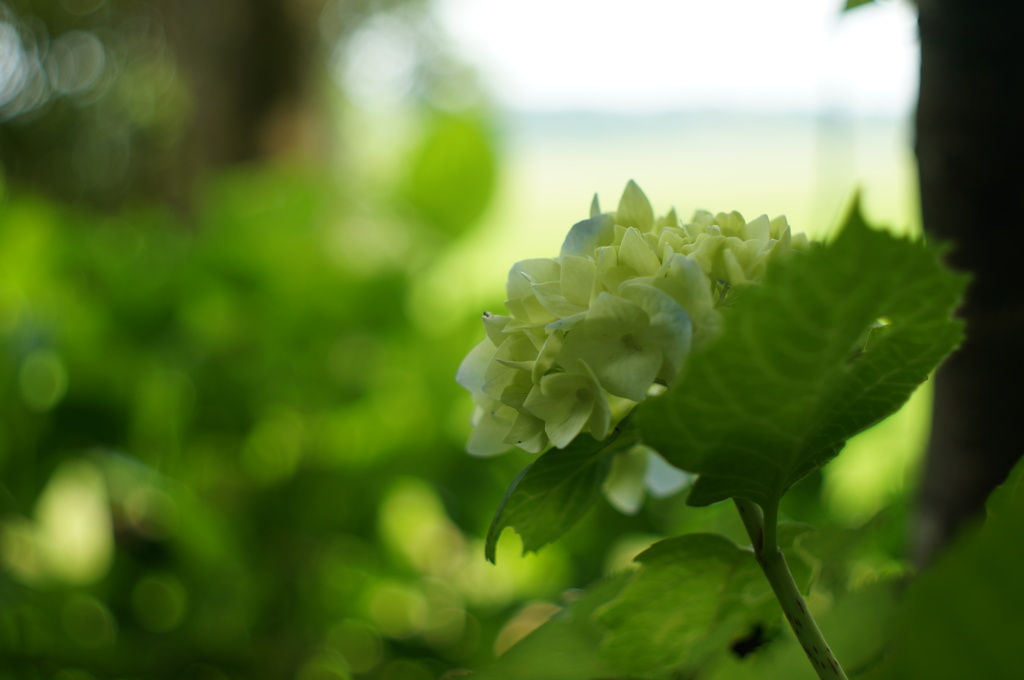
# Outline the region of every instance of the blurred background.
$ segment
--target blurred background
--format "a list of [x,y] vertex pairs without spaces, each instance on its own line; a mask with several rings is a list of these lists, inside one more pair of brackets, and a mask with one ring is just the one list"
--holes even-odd
[[[907,3],[881,3],[843,15],[840,2],[809,0],[686,2],[418,0],[4,0],[0,16],[0,678],[69,680],[119,678],[428,680],[457,668],[481,666],[557,610],[564,593],[620,568],[654,539],[692,529],[743,535],[729,508],[687,509],[681,495],[650,499],[632,516],[604,506],[557,544],[522,559],[512,532],[502,538],[496,567],[483,560],[482,538],[507,484],[532,457],[520,452],[482,461],[464,454],[471,403],[453,381],[460,358],[481,337],[480,312],[501,309],[504,274],[515,260],[554,255],[570,225],[583,218],[595,190],[610,209],[631,177],[644,188],[658,212],[704,209],[787,216],[796,229],[824,238],[857,187],[872,218],[905,232],[920,229],[909,130],[918,69],[914,11]],[[818,547],[845,557],[821,586],[841,591],[902,570],[905,504],[928,428],[929,395],[920,393],[904,411],[854,441],[840,459],[790,494],[786,515],[822,523],[844,538]]]

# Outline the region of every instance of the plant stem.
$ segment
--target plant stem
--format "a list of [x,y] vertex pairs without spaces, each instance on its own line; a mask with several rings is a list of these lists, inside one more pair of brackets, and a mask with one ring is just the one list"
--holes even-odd
[[825,680],[847,680],[847,676],[839,664],[808,609],[777,542],[777,506],[766,509],[764,514],[758,505],[748,500],[736,498],[735,502],[753,546],[755,556],[772,588],[793,631],[820,679]]

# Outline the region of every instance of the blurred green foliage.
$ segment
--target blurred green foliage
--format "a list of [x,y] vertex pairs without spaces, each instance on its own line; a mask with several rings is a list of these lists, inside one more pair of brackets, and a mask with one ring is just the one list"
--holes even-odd
[[7,197],[0,211],[0,399],[0,504],[0,677],[16,677],[238,678],[431,677],[485,651],[497,621],[484,616],[521,596],[551,596],[563,585],[564,559],[556,554],[536,569],[486,569],[479,537],[502,486],[504,466],[468,459],[462,453],[468,407],[451,377],[476,328],[470,317],[455,336],[423,333],[406,314],[412,270],[388,262],[367,266],[367,247],[357,230],[375,230],[372,222],[357,220],[331,183],[299,173],[277,172],[226,177],[209,192],[199,221],[185,225],[161,209],[134,210],[118,217],[99,217],[29,197]]

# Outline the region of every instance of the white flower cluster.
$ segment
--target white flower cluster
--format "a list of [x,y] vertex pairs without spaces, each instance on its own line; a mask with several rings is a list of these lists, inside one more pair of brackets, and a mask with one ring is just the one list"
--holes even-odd
[[583,431],[601,441],[631,408],[659,386],[669,387],[678,376],[692,347],[703,345],[717,334],[720,307],[731,289],[761,279],[770,259],[792,249],[806,249],[808,240],[802,234],[793,236],[784,216],[771,220],[764,215],[747,223],[740,214],[697,212],[689,224],[680,224],[674,212],[656,220],[645,194],[631,180],[615,213],[601,213],[595,196],[590,218],[572,227],[557,258],[528,259],[512,266],[507,283],[507,315],[484,314],[485,338],[467,355],[458,372],[457,381],[472,393],[476,406],[468,452],[478,455],[494,455],[515,446],[538,453],[550,443],[563,448]]

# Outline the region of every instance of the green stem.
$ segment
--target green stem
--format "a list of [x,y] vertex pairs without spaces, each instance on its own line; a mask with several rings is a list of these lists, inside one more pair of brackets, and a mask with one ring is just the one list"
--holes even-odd
[[813,618],[795,582],[777,542],[777,506],[773,506],[762,511],[758,505],[750,501],[737,498],[735,502],[753,546],[755,556],[772,588],[793,631],[820,679],[825,680],[848,680],[846,675],[836,659]]

